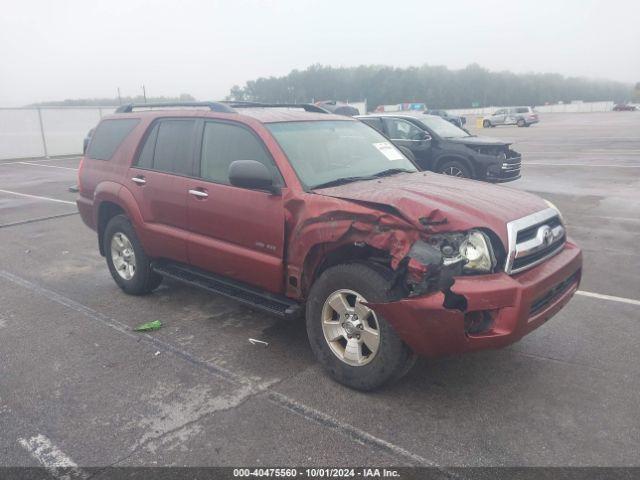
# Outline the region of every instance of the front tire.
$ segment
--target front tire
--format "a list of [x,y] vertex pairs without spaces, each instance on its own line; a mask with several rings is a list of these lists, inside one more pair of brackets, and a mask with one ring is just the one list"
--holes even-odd
[[446,161],[438,167],[437,172],[442,174],[456,177],[461,178],[472,178],[471,173],[468,166],[463,163],[459,161]]
[[163,278],[152,270],[150,260],[145,253],[133,227],[126,215],[117,215],[110,219],[105,229],[103,238],[105,249],[105,254],[110,272],[117,285],[126,293],[133,295],[141,295],[148,294],[160,285]]
[[415,356],[384,318],[366,306],[365,302],[389,302],[399,297],[388,281],[376,270],[361,264],[348,264],[331,267],[324,272],[312,286],[307,304],[306,317],[307,332],[312,350],[318,361],[335,380],[357,390],[370,391],[400,378],[410,369]]
[[492,126],[491,122],[488,120],[484,120],[483,123],[483,128],[491,128]]

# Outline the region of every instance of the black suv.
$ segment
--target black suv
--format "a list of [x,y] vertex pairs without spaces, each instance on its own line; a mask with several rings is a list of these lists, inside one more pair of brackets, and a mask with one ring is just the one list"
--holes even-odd
[[466,122],[466,118],[462,116],[451,115],[450,113],[445,110],[428,110],[423,113],[426,114],[438,116],[463,129]]
[[510,143],[491,138],[474,136],[438,116],[422,114],[418,116],[378,114],[355,117],[376,129],[385,135],[423,170],[428,170],[443,174],[492,182],[508,182],[520,178],[521,155],[510,148]]

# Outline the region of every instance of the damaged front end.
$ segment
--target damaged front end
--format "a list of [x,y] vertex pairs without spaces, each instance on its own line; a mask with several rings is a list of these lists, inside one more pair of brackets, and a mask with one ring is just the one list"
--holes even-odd
[[450,233],[434,234],[414,242],[405,260],[407,271],[407,285],[410,291],[410,296],[422,295],[437,291],[448,292],[454,282],[454,277],[467,274],[483,274],[492,273],[496,266],[497,260],[488,235],[478,229],[462,233],[456,232]]

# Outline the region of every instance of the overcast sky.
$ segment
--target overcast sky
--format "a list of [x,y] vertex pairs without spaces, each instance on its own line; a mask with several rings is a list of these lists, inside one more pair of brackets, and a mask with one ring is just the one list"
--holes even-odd
[[199,99],[222,99],[232,86],[260,76],[283,75],[295,68],[302,69],[315,63],[337,66],[380,64],[399,66],[429,64],[458,69],[474,62],[493,70],[549,72],[633,82],[640,81],[640,2],[636,0],[539,0],[515,1],[471,0],[443,1],[261,0],[204,0],[200,1],[84,0],[24,0],[3,3],[0,19],[0,106],[14,106],[39,101],[89,97],[114,97],[119,86],[123,95],[138,95],[143,83],[149,96],[190,93]]

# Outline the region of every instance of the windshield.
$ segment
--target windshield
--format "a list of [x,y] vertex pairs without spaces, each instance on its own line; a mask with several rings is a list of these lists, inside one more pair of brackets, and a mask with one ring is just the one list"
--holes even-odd
[[424,115],[416,118],[427,127],[433,131],[439,136],[445,138],[455,138],[468,137],[471,135],[448,121],[436,116],[428,115]]
[[279,143],[304,186],[311,189],[350,181],[362,180],[388,174],[417,171],[413,163],[409,160],[383,136],[374,129],[358,121],[312,121],[308,122],[291,122],[275,123],[266,125]]

